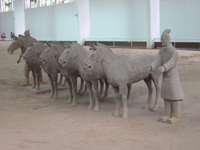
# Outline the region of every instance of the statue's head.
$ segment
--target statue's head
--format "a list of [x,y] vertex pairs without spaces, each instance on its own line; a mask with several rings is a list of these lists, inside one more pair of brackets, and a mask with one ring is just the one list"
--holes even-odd
[[30,30],[25,30],[24,32],[24,36],[30,36]]
[[171,39],[169,33],[172,31],[169,29],[165,29],[167,30],[164,30],[161,36],[161,42],[163,47],[166,47],[170,45]]

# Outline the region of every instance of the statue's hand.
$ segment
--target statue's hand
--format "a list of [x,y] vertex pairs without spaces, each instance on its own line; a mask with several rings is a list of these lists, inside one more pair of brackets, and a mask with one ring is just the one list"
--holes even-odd
[[152,70],[152,66],[150,65],[147,66],[148,71],[151,71]]
[[165,72],[165,67],[161,66],[159,68],[158,66],[158,71],[162,73]]

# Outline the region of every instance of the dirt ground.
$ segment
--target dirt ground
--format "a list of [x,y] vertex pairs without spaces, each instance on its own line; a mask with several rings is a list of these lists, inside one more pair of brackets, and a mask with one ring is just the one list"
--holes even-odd
[[[50,93],[36,94],[27,91],[26,87],[19,86],[24,80],[23,70],[24,60],[19,64],[16,63],[21,50],[17,50],[13,55],[7,54],[7,48],[10,43],[9,41],[6,42],[0,41],[0,150],[87,150],[173,150],[200,150],[200,95],[199,91],[200,87],[200,52],[196,51],[192,51],[178,50],[179,54],[179,58],[178,67],[180,78],[185,95],[185,99],[182,103],[182,122],[177,124],[172,125],[161,123],[157,121],[160,117],[165,115],[163,100],[159,97],[159,107],[158,111],[154,112],[141,108],[145,105],[147,97],[147,88],[143,81],[133,84],[130,107],[129,105],[128,119],[123,119],[120,117],[114,117],[113,115],[115,108],[114,94],[110,86],[108,100],[100,103],[100,112],[94,112],[87,109],[89,99],[87,95],[78,97],[78,105],[73,107],[66,103],[68,96],[68,91],[59,91],[59,95],[58,100],[49,99]],[[157,55],[158,50],[125,49],[114,48],[112,50],[116,53],[121,53],[133,57],[145,54]],[[48,83],[47,75],[44,72],[43,76],[46,83]]]

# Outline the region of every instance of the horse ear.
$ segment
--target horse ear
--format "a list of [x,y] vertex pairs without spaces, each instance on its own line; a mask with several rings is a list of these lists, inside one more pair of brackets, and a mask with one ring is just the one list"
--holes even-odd
[[18,37],[14,35],[13,34],[13,38],[14,40],[18,40]]
[[28,44],[29,46],[33,46],[33,43],[29,41],[28,40]]
[[19,34],[17,35],[20,37],[25,37],[23,35]]
[[97,48],[95,44],[93,42],[93,50],[97,50]]
[[50,43],[48,42],[45,43],[50,47],[51,47]]
[[93,49],[93,45],[89,42],[90,48],[88,49],[92,51]]

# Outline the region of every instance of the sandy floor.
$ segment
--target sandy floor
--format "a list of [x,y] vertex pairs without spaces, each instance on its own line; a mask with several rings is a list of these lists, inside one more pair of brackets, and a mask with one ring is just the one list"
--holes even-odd
[[[142,81],[134,84],[131,96],[131,103],[129,107],[129,118],[124,120],[119,117],[114,117],[113,114],[115,107],[114,95],[111,87],[109,90],[109,96],[106,102],[100,102],[100,112],[92,112],[87,109],[88,103],[88,95],[78,97],[78,106],[72,107],[66,103],[68,96],[68,91],[60,91],[58,100],[49,99],[50,93],[41,94],[37,95],[27,91],[26,87],[19,87],[24,80],[23,71],[24,60],[19,64],[16,63],[20,50],[18,50],[12,55],[8,54],[6,50],[10,42],[4,42],[0,41],[0,150],[18,150],[22,149],[27,150],[104,150],[179,150],[200,150],[200,96],[199,92],[200,86],[200,52],[184,51],[179,50],[179,59],[178,68],[182,85],[185,93],[186,98],[182,103],[182,123],[171,125],[158,122],[158,118],[164,115],[163,99],[159,98],[160,105],[158,111],[154,112],[142,109],[146,102],[147,94],[147,90],[146,86]],[[124,49],[112,49],[116,53],[121,53],[126,54],[132,57],[147,54],[157,55],[158,50],[146,50]],[[44,73],[44,81],[48,83],[48,78]]]

